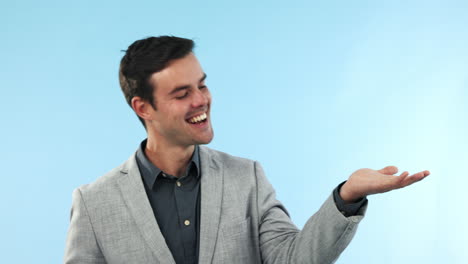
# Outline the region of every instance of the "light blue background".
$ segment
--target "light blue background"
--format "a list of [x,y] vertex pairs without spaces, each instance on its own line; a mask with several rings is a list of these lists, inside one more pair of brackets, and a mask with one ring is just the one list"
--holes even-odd
[[369,208],[354,240],[337,263],[468,263],[468,237],[466,196],[468,155],[467,151],[468,115],[468,3],[464,1],[173,1],[2,1],[0,5],[1,147],[2,188],[0,194],[2,263],[60,263],[62,259],[73,188],[90,182],[127,159],[145,136],[143,128],[126,103],[118,85],[117,72],[122,53],[133,41],[147,36],[169,34],[191,38],[196,41],[196,53],[208,76],[207,83],[214,97],[212,112],[215,137],[211,147],[236,155],[259,160],[295,222],[300,228],[319,207],[335,186],[356,170],[364,167],[379,169],[387,165],[395,165],[412,173],[427,169],[432,172],[428,179],[405,189],[369,197]]

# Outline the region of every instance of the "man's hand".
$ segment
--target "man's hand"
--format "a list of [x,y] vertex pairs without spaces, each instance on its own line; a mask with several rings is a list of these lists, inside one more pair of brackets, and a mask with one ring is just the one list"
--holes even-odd
[[351,175],[346,183],[341,187],[340,194],[341,198],[347,203],[351,203],[354,202],[362,197],[372,194],[387,192],[396,189],[402,188],[421,180],[430,174],[429,170],[422,171],[409,176],[409,172],[405,171],[399,176],[393,176],[398,172],[398,168],[394,166],[388,166],[380,170],[374,170],[365,168],[358,170]]

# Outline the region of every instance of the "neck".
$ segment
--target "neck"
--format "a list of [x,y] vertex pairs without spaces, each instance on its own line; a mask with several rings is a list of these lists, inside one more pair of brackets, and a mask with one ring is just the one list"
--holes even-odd
[[163,141],[158,141],[153,138],[149,137],[148,138],[145,150],[144,150],[147,157],[152,163],[164,172],[176,177],[180,177],[184,174],[193,154],[195,146],[194,145],[186,146],[176,146],[168,144]]

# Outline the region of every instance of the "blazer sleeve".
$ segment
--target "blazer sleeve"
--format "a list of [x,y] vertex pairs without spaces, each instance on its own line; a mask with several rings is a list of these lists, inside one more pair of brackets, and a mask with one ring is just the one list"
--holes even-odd
[[354,216],[346,217],[338,211],[331,194],[318,211],[309,219],[302,230],[299,230],[292,222],[285,208],[276,198],[275,191],[264,175],[263,169],[259,163],[255,162],[255,171],[257,183],[257,207],[259,218],[259,241],[262,259],[263,263],[312,263],[317,264],[334,263],[342,252],[350,242],[356,231],[357,227],[365,212],[367,204],[362,207],[358,214]]
[[83,263],[106,263],[103,255],[98,245],[90,219],[87,210],[86,206],[79,188],[74,190],[72,197],[72,206],[70,220],[70,224],[67,236],[65,250],[64,263],[68,264]]

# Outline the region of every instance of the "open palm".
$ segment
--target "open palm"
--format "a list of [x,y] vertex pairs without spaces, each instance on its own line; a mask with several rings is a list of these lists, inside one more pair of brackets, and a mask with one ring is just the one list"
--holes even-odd
[[425,170],[409,176],[409,172],[405,171],[398,176],[393,175],[398,172],[398,168],[395,166],[388,166],[380,170],[374,170],[366,168],[360,169],[356,171],[351,175],[346,183],[342,187],[340,191],[340,195],[345,202],[352,202],[367,195],[386,192],[396,189],[402,188],[421,180],[430,174],[429,170]]

